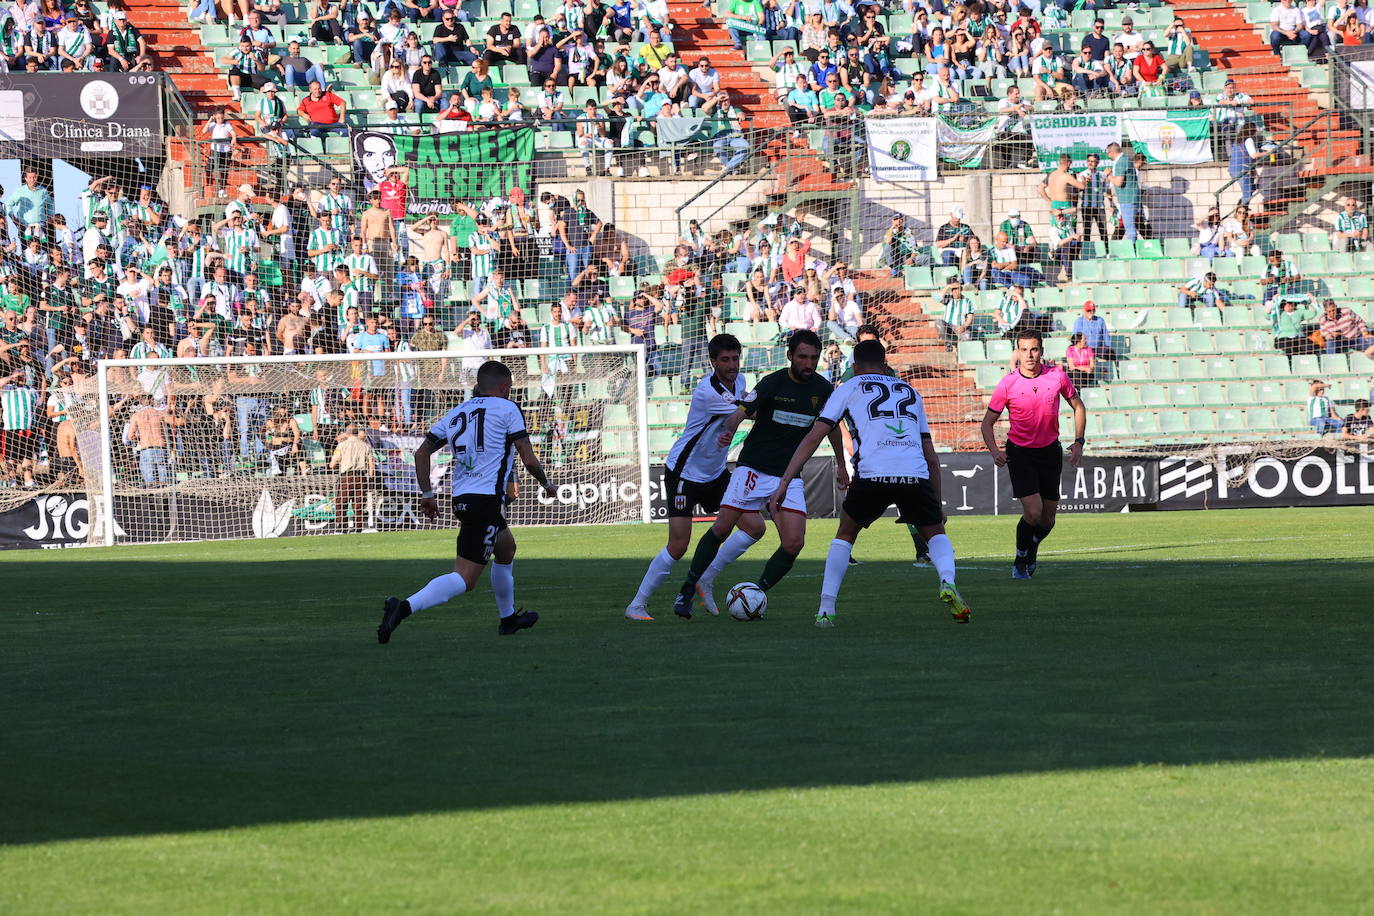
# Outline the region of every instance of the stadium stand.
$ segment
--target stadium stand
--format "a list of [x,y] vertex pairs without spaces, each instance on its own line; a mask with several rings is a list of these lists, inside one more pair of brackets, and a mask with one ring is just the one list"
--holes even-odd
[[[1368,204],[1363,129],[1342,116],[1324,65],[1301,44],[1270,50],[1268,4],[1191,0],[1067,12],[1052,5],[1027,18],[993,4],[950,7],[949,42],[927,27],[935,13],[918,3],[824,7],[838,22],[824,29],[776,5],[731,0],[713,10],[699,3],[443,2],[413,26],[392,20],[377,40],[335,41],[321,17],[343,9],[342,31],[357,31],[359,8],[325,3],[257,3],[268,43],[243,54],[243,9],[143,0],[127,8],[157,68],[169,73],[198,119],[194,137],[170,142],[176,184],[141,202],[128,181],[97,207],[112,181],[98,177],[69,241],[45,233],[39,249],[64,248],[18,268],[5,357],[12,370],[21,336],[49,356],[23,380],[46,395],[83,378],[89,358],[132,353],[152,317],[128,299],[166,300],[172,319],[141,352],[229,352],[250,340],[281,350],[280,326],[304,283],[318,295],[292,343],[325,351],[348,347],[348,330],[330,310],[305,262],[331,273],[336,255],[309,256],[312,229],[334,230],[346,251],[375,184],[356,166],[352,139],[366,132],[394,135],[533,131],[530,185],[474,193],[439,221],[443,244],[414,236],[420,214],[391,213],[404,250],[367,242],[345,294],[413,341],[420,298],[442,330],[423,347],[463,349],[468,309],[497,266],[524,308],[478,306],[496,344],[536,340],[564,297],[585,341],[635,342],[651,327],[656,337],[649,407],[652,452],[661,457],[683,419],[684,358],[708,332],[727,330],[744,340],[751,376],[780,366],[794,282],[818,311],[793,310],[841,346],[828,352],[825,371],[839,375],[857,321],[875,324],[893,349],[892,364],[923,391],[942,447],[975,448],[984,395],[1010,366],[1006,327],[1031,320],[1050,331],[1049,356],[1062,360],[1085,302],[1111,331],[1086,392],[1094,448],[1148,450],[1202,442],[1298,440],[1317,437],[1303,408],[1311,379],[1326,379],[1338,404],[1369,394],[1366,348],[1317,341],[1319,313],[1326,299],[1368,322],[1374,252],[1339,236],[1343,196]],[[1149,237],[1126,241],[1110,192],[1100,206],[1112,241],[1088,237],[1059,254],[1047,204],[995,198],[973,229],[986,249],[1018,204],[1034,237],[1015,238],[1028,315],[1008,303],[996,270],[979,289],[979,267],[942,264],[934,193],[912,191],[890,211],[924,215],[887,236],[871,222],[876,200],[903,199],[866,177],[862,135],[865,118],[934,113],[965,128],[992,126],[976,155],[941,167],[958,194],[996,196],[967,176],[1038,168],[1023,120],[1033,113],[1171,110],[1204,108],[1213,127],[1211,159],[1182,193],[1148,197]],[[607,78],[561,87],[561,113],[545,98],[544,70],[512,62],[476,68],[467,59],[489,57],[485,39],[511,13],[525,43],[547,21],[565,50],[559,63],[607,71]],[[700,106],[709,117],[684,139],[656,88],[615,92],[621,54],[630,84],[657,79],[689,87],[698,84],[655,67],[671,48],[686,72],[709,59],[700,84],[729,96]],[[415,93],[415,68],[430,55],[446,111],[405,112],[386,103]],[[306,80],[319,77],[344,111],[338,130],[312,136]],[[944,293],[952,276],[964,278],[974,324],[946,346]],[[1140,57],[1139,63],[1074,71],[1068,60],[1102,39]],[[834,82],[792,95],[786,87],[823,55],[847,62]],[[483,255],[479,215],[501,236],[533,245],[543,256]],[[470,37],[469,48],[437,54],[438,13],[452,14]],[[1253,157],[1250,219],[1228,225],[1243,190],[1234,168],[1237,155]],[[618,223],[570,259],[550,237]],[[604,214],[578,201],[578,194],[611,180],[624,195]],[[63,284],[77,288],[73,312],[60,320],[15,305],[72,296]],[[990,39],[1001,28],[1027,33],[1049,64]],[[581,44],[567,23],[601,14],[603,46]],[[689,225],[671,225],[683,198],[719,204]],[[1167,165],[1146,166],[1143,183],[1166,189],[1179,173]],[[1269,251],[1299,279],[1265,286]],[[33,480],[34,465],[6,461],[4,479],[21,486]],[[648,26],[668,18],[668,44],[648,41]],[[188,332],[201,317],[217,325],[209,340]],[[583,274],[588,252],[606,268],[600,277]],[[657,314],[630,313],[643,292]],[[537,42],[528,47],[540,68],[550,58]],[[223,254],[228,274],[217,281],[213,260]],[[406,264],[414,251],[431,252],[429,263]],[[71,281],[56,281],[61,263],[73,266]],[[86,243],[103,230],[110,251]],[[1194,224],[1215,205],[1217,224]]]

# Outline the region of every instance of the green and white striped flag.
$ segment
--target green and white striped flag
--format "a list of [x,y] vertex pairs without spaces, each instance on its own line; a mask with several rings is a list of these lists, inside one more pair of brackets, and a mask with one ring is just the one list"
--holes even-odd
[[1139,111],[1126,113],[1123,117],[1126,134],[1136,151],[1143,153],[1148,163],[1183,164],[1196,164],[1212,161],[1210,117],[1206,109],[1199,110]]
[[986,152],[995,136],[996,118],[987,118],[980,126],[968,128],[969,116],[964,116],[955,122],[944,117],[937,118],[937,150],[940,161],[968,168],[980,168]]

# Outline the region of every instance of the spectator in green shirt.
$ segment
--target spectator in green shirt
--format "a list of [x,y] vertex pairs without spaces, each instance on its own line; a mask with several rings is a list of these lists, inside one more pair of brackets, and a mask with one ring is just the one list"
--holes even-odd
[[1000,223],[999,230],[1006,233],[1017,254],[1019,259],[1032,262],[1039,261],[1038,252],[1038,242],[1029,223],[1022,218],[1019,209],[1008,210],[1008,218]]

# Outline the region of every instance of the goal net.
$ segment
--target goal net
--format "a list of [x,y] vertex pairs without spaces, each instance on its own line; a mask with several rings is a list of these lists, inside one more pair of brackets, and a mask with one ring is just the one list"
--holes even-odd
[[[98,364],[96,397],[70,406],[92,513],[90,543],[117,544],[256,538],[452,527],[447,500],[451,457],[446,450],[434,456],[433,487],[441,495],[439,520],[427,521],[418,514],[413,455],[432,423],[471,396],[477,368],[487,359],[501,360],[515,378],[511,398],[523,409],[534,449],[556,488],[556,497],[546,496],[516,461],[509,518],[514,525],[602,524],[649,520],[644,361],[642,347],[617,345],[558,349],[408,351],[353,355],[103,360]],[[338,449],[349,437],[363,440],[369,449]]]

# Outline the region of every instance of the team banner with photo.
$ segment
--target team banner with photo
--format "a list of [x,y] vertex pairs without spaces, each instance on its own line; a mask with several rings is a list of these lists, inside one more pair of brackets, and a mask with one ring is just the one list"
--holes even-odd
[[0,74],[0,158],[147,158],[163,155],[161,73],[70,73],[13,71]]
[[937,151],[937,120],[933,118],[872,118],[865,121],[871,176],[876,180],[894,182],[924,182],[938,180]]
[[987,151],[996,134],[997,118],[987,118],[981,126],[969,129],[962,126],[966,119],[961,117],[959,124],[940,116],[937,129],[939,159],[944,162],[968,168],[976,168],[981,167]]
[[1145,154],[1147,162],[1180,165],[1195,164],[1212,161],[1210,116],[1206,109],[1197,110],[1147,111],[1130,112],[1124,115],[1126,134],[1137,151]]
[[1030,116],[1033,141],[1040,166],[1048,170],[1056,168],[1060,154],[1067,153],[1073,158],[1073,169],[1085,168],[1088,154],[1096,154],[1104,158],[1107,145],[1122,140],[1121,115],[1111,112],[1074,112],[1062,113],[1035,114]]
[[355,165],[365,175],[369,188],[381,182],[388,168],[399,165],[409,167],[408,213],[412,216],[454,213],[454,200],[477,200],[506,195],[513,186],[529,192],[534,154],[535,130],[530,126],[491,130],[467,131],[416,136],[372,130],[355,131],[351,139]]

